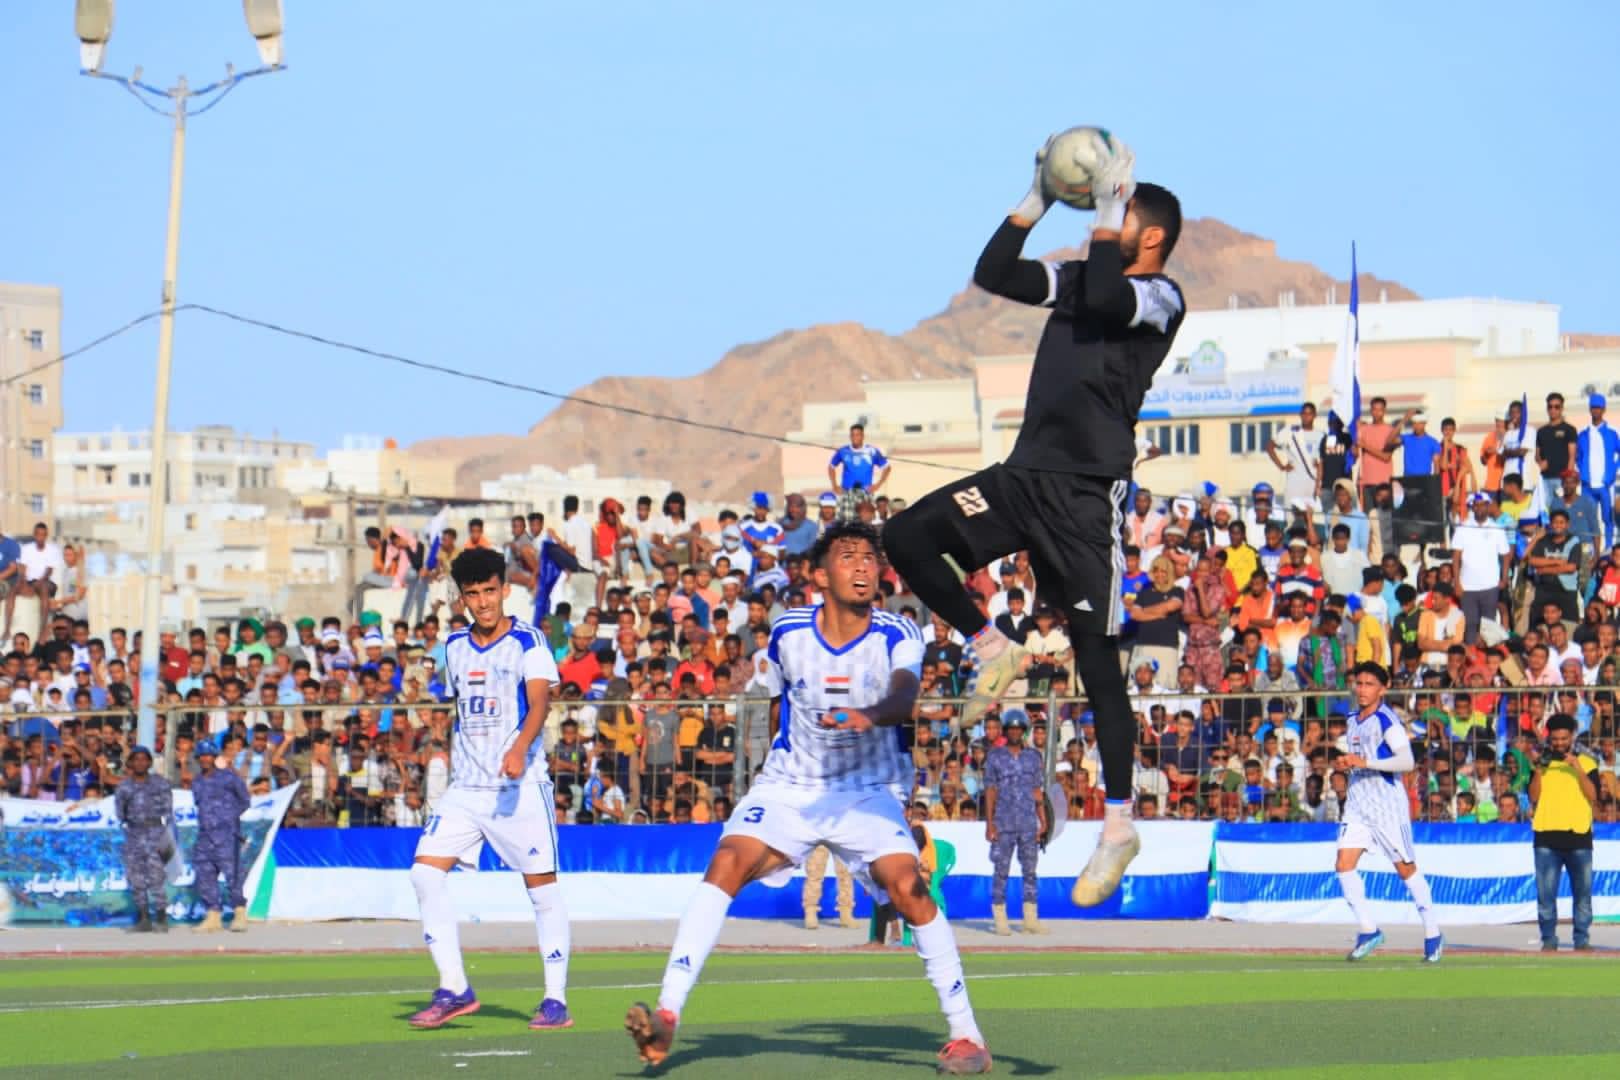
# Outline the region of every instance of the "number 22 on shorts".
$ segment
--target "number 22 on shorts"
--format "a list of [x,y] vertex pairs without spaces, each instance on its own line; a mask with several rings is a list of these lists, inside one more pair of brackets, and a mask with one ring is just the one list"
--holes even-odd
[[953,493],[953,498],[964,516],[971,517],[988,511],[989,507],[987,499],[982,495],[978,486],[972,486]]

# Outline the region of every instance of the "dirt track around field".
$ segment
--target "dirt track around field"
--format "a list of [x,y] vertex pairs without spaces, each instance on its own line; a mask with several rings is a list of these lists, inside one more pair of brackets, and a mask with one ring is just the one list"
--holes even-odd
[[[422,949],[419,926],[404,922],[331,922],[323,923],[254,923],[246,933],[199,934],[180,926],[165,934],[131,934],[116,928],[13,928],[0,933],[0,956],[67,955],[91,956],[302,953],[313,954]],[[1043,923],[1049,934],[996,937],[982,921],[954,923],[963,951],[1226,951],[1260,953],[1343,953],[1355,935],[1352,926],[1268,925],[1211,921],[1172,922],[1056,920]],[[851,930],[826,922],[815,932],[785,921],[731,920],[720,938],[722,950],[847,950],[859,947],[866,939],[865,923]],[[574,922],[572,930],[574,951],[662,949],[670,945],[677,925],[672,921]],[[1502,926],[1446,927],[1447,948],[1455,953],[1516,953],[1537,951],[1540,943],[1533,923]],[[534,950],[534,928],[528,923],[462,923],[460,939],[465,950]],[[1417,926],[1386,927],[1386,951],[1421,950],[1421,932]],[[1592,939],[1600,952],[1620,952],[1620,926],[1595,925]],[[1564,949],[1568,949],[1568,925],[1561,927]]]

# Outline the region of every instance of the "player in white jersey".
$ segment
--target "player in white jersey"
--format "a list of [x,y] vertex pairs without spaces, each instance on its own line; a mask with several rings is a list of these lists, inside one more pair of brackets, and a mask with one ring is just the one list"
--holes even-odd
[[541,1031],[572,1027],[565,999],[571,928],[557,879],[558,855],[553,793],[540,737],[558,669],[542,634],[530,624],[504,615],[505,559],[496,551],[480,548],[462,552],[450,569],[473,624],[450,635],[445,644],[445,675],[456,702],[449,785],[425,825],[409,875],[420,905],[425,941],[439,973],[439,986],[429,1006],[410,1018],[413,1028],[437,1028],[480,1007],[463,969],[456,914],[449,895],[448,874],[458,863],[473,869],[486,842],[507,866],[520,873],[534,909],[544,974],[545,995],[528,1026]]
[[903,757],[897,726],[913,716],[924,646],[915,623],[875,608],[881,567],[878,533],[857,521],[830,525],[810,553],[813,580],[824,599],[818,606],[791,611],[775,624],[765,654],[764,682],[772,692],[774,740],[761,774],[730,816],[717,849],[679,925],[656,1008],[637,1002],[625,1020],[644,1064],[658,1065],[668,1056],[683,1006],[720,934],[729,904],[740,889],[755,880],[780,888],[815,847],[824,844],[857,874],[879,902],[890,902],[912,926],[918,952],[949,1023],[950,1039],[939,1054],[938,1071],[959,1075],[989,1072],[992,1061],[975,1021],[953,932],[921,877],[918,854],[902,803],[910,783],[909,759]]
[[1350,718],[1347,734],[1349,753],[1338,757],[1336,767],[1350,770],[1349,788],[1340,825],[1336,869],[1343,894],[1359,924],[1359,935],[1347,959],[1360,960],[1371,954],[1384,940],[1369,911],[1365,886],[1356,868],[1365,851],[1374,847],[1392,863],[1414,899],[1424,927],[1424,962],[1437,963],[1443,951],[1443,939],[1436,919],[1430,887],[1416,863],[1407,793],[1399,776],[1414,769],[1413,749],[1403,724],[1383,699],[1390,678],[1383,665],[1365,661],[1352,670],[1352,687],[1358,711]]

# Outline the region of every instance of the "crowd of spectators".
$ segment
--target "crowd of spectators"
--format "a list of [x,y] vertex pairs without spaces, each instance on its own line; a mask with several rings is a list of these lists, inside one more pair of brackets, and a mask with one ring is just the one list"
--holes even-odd
[[[1381,398],[1353,433],[1307,404],[1268,449],[1282,492],[1265,480],[1236,495],[1205,487],[1170,497],[1135,488],[1123,527],[1121,662],[1132,684],[1139,735],[1134,783],[1140,817],[1235,821],[1335,821],[1345,795],[1346,672],[1359,660],[1378,660],[1394,672],[1390,697],[1422,752],[1406,783],[1415,819],[1528,822],[1531,777],[1552,715],[1572,715],[1600,774],[1597,820],[1614,821],[1620,790],[1616,719],[1620,545],[1612,544],[1620,445],[1594,396],[1584,430],[1568,425],[1556,393],[1538,429],[1513,402],[1478,449],[1463,447],[1449,418],[1435,439],[1417,412],[1390,423]],[[449,783],[452,717],[441,678],[445,637],[465,620],[444,568],[463,546],[502,549],[513,586],[550,598],[540,624],[560,663],[545,739],[561,820],[583,824],[723,821],[769,742],[757,654],[783,612],[818,600],[805,556],[827,523],[852,514],[879,526],[905,505],[879,493],[880,479],[812,496],[755,494],[745,512],[689,521],[684,498],[603,500],[590,515],[570,496],[560,523],[536,513],[512,518],[500,540],[475,519],[422,537],[400,528],[369,530],[372,563],[356,593],[325,616],[163,632],[159,671],[164,701],[178,716],[171,778],[188,785],[202,750],[223,751],[256,793],[301,782],[288,825],[419,825]],[[132,746],[138,635],[87,623],[82,561],[55,547],[41,524],[28,547],[0,536],[0,589],[44,596],[42,627],[8,626],[0,693],[14,711],[0,739],[5,794],[73,801],[111,792]],[[1026,680],[1012,689],[1039,752],[1052,741],[1070,818],[1101,817],[1103,800],[1095,733],[1060,612],[1045,604],[1026,553],[1016,552],[965,579],[988,618],[1033,654]],[[890,573],[882,583],[884,606],[917,619],[927,644],[916,721],[904,734],[917,769],[913,799],[935,820],[981,820],[984,758],[1002,739],[1003,708],[969,731],[954,722],[973,660],[963,641]],[[402,619],[388,622],[364,607],[365,589],[403,590]],[[1425,521],[1406,502],[1423,477],[1438,476],[1437,516]]]

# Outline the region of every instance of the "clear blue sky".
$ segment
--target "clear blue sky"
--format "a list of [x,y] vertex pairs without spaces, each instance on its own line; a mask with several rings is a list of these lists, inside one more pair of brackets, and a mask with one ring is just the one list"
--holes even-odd
[[[1135,146],[1141,175],[1173,186],[1191,216],[1213,216],[1277,240],[1281,253],[1345,274],[1350,240],[1359,242],[1363,269],[1396,278],[1428,296],[1489,295],[1562,303],[1565,329],[1620,332],[1614,49],[1620,38],[1620,5],[1599,1],[1448,4],[1155,3],[1150,5],[933,3],[412,3],[288,1],[287,73],[249,84],[191,126],[179,296],[440,362],[569,391],[602,374],[692,374],[736,344],[816,322],[854,320],[897,332],[937,310],[965,282],[981,242],[1026,187],[1031,154],[1048,132],[1079,122],[1106,123]],[[0,124],[8,143],[0,183],[0,278],[62,285],[69,347],[156,306],[161,272],[169,130],[114,87],[78,77],[69,0],[0,5]],[[223,423],[330,444],[349,431],[416,437],[525,430],[546,404],[194,317],[179,322],[172,424]],[[233,0],[121,0],[107,68],[201,82],[256,57]],[[69,363],[65,395],[70,429],[149,425],[155,326]],[[1087,218],[1061,210],[1035,236],[1042,251],[1080,237]]]

